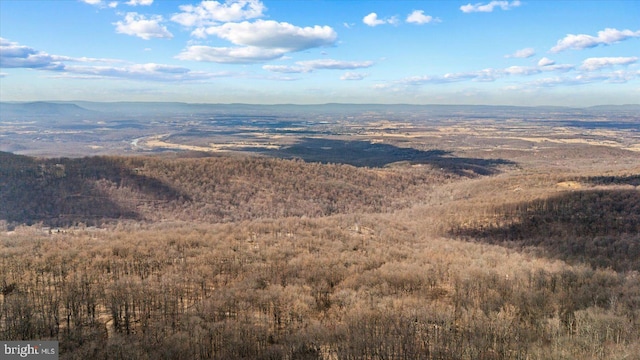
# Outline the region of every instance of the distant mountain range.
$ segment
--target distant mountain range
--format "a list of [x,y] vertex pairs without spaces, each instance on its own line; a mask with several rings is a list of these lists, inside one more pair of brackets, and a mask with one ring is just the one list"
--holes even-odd
[[0,117],[9,116],[45,116],[49,115],[60,116],[87,116],[95,113],[93,111],[73,103],[63,103],[38,101],[39,102],[26,102],[22,103],[0,102]]
[[531,107],[484,105],[423,105],[401,104],[357,104],[335,103],[311,105],[280,104],[276,105],[234,104],[199,104],[175,102],[99,102],[77,101],[64,102],[52,101],[37,101],[35,102],[0,102],[0,118],[5,117],[59,116],[90,117],[94,115],[116,114],[141,115],[166,114],[240,113],[252,114],[259,113],[302,113],[307,112],[344,113],[374,111],[423,111],[439,113],[471,112],[478,113],[484,113],[500,111],[608,111],[640,112],[640,104],[612,105],[601,105],[584,108],[579,108],[548,106]]

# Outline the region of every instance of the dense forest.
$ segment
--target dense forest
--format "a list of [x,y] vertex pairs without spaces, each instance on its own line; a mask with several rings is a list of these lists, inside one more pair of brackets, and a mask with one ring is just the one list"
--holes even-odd
[[[402,163],[373,168],[246,156],[182,157],[99,157],[68,159],[39,159],[0,153],[0,339],[59,339],[62,359],[607,359],[635,359],[640,353],[640,216],[640,197],[637,186],[638,173],[572,176],[511,168],[500,171],[459,173],[427,164]],[[557,187],[571,179],[576,188]]]
[[599,190],[575,191],[544,199],[523,203],[504,205],[497,208],[491,222],[480,221],[470,226],[454,229],[453,234],[466,236],[470,239],[479,239],[493,243],[522,247],[536,247],[545,249],[547,253],[556,255],[562,258],[591,264],[595,267],[612,268],[619,271],[640,270],[640,191],[633,189],[617,189],[615,190]]
[[0,152],[0,184],[2,188],[0,218],[10,222],[33,224],[39,222],[52,226],[68,226],[80,223],[99,225],[107,221],[121,219],[144,220],[172,219],[223,222],[262,218],[272,218],[292,216],[324,216],[338,213],[387,211],[402,208],[419,199],[425,185],[444,182],[460,176],[450,172],[435,171],[431,166],[421,166],[418,171],[410,166],[391,169],[362,168],[341,164],[325,164],[256,157],[221,156],[191,159],[171,159],[156,157],[105,157],[37,159]]

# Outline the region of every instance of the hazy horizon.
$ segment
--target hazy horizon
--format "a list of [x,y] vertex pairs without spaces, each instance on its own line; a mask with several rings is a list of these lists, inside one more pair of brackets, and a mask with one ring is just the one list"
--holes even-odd
[[263,106],[267,107],[274,106],[298,106],[302,107],[325,106],[385,106],[396,107],[400,106],[415,107],[487,107],[499,108],[501,107],[530,108],[551,108],[584,109],[602,107],[640,107],[640,102],[620,104],[614,104],[606,103],[595,105],[577,106],[540,104],[542,105],[520,105],[498,104],[484,104],[462,103],[458,104],[446,103],[439,104],[435,103],[375,103],[353,102],[335,102],[313,103],[259,103],[233,102],[200,102],[178,101],[166,100],[151,101],[118,100],[114,101],[84,100],[70,99],[72,100],[59,100],[35,99],[33,100],[20,100],[10,101],[0,100],[0,104],[36,104],[40,103],[49,104],[71,104],[82,106],[82,103],[95,104],[138,104],[142,105],[163,104],[172,104],[202,106]]
[[280,1],[234,0],[222,1],[80,0],[76,1],[1,1],[0,11],[0,100],[10,101],[178,102],[200,104],[318,105],[332,103],[363,104],[542,106],[582,107],[635,104],[640,96],[640,67],[637,48],[640,37],[636,14],[640,13],[640,1],[505,1],[376,1]]

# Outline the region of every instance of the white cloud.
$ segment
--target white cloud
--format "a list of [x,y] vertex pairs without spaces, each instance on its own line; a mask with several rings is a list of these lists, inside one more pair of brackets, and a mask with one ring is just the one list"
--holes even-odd
[[612,67],[616,65],[628,65],[634,63],[638,61],[638,57],[601,57],[597,58],[588,58],[584,60],[580,68],[584,70],[591,71],[598,70],[607,67]]
[[423,10],[414,10],[412,13],[407,16],[406,21],[408,23],[421,24],[425,24],[433,22],[438,20],[429,15],[425,15]]
[[337,33],[329,26],[316,26],[301,27],[285,22],[258,19],[254,21],[245,20],[261,17],[266,8],[260,0],[227,0],[226,2],[212,1],[203,1],[198,5],[186,5],[180,6],[181,13],[175,14],[171,19],[175,22],[188,27],[195,27],[191,34],[194,37],[204,39],[212,35],[228,41],[237,46],[228,46],[216,47],[191,44],[175,58],[179,59],[223,63],[256,63],[281,58],[287,53],[301,51],[313,48],[333,45],[337,39]]
[[538,61],[538,66],[543,67],[544,67],[556,64],[554,63],[556,62],[548,58],[544,57]]
[[535,50],[532,48],[525,48],[516,51],[513,54],[505,55],[505,58],[527,58],[531,57],[535,55]]
[[371,61],[343,61],[331,59],[317,59],[319,60],[297,61],[294,66],[282,65],[267,65],[263,66],[263,69],[274,72],[285,73],[307,73],[316,70],[350,70],[371,67],[374,63]]
[[556,77],[545,78],[536,80],[527,84],[528,86],[541,87],[570,86],[582,85],[586,84],[602,82],[611,83],[624,83],[637,78],[640,74],[637,72],[612,72],[614,73],[602,74],[588,74],[586,75],[582,74],[574,76]]
[[51,55],[17,43],[8,40],[0,37],[0,67],[5,68],[48,68],[57,67],[61,64],[56,63]]
[[115,23],[116,27],[116,32],[128,35],[139,37],[146,40],[153,38],[164,38],[168,39],[174,36],[168,31],[166,27],[160,24],[164,19],[160,16],[153,16],[148,19],[144,16],[134,12],[130,12],[125,15],[124,21],[119,21]]
[[441,77],[440,78],[442,82],[454,82],[468,80],[472,80],[478,77],[478,74],[474,73],[447,73]]
[[629,71],[619,70],[605,75],[608,77],[605,82],[612,83],[625,83],[640,78],[640,70],[633,71]]
[[105,4],[105,0],[79,0],[84,3],[102,8],[106,6],[110,8],[115,8],[119,5],[118,1],[112,1]]
[[312,69],[305,68],[300,66],[278,65],[264,65],[262,68],[265,70],[272,72],[283,73],[303,73],[308,72]]
[[[187,68],[177,66],[151,63],[143,64],[128,64],[122,60],[84,57],[72,57],[60,55],[51,55],[17,43],[0,38],[0,68],[27,68],[57,72],[57,77],[90,79],[101,78],[119,78],[148,81],[185,81],[204,80],[224,76],[232,76],[228,73],[212,73],[193,71]],[[86,65],[92,63],[101,63],[101,65]],[[73,63],[68,65],[65,63]]]
[[314,69],[339,69],[341,70],[350,69],[367,68],[373,65],[373,61],[363,61],[359,62],[355,61],[342,61],[330,59],[317,59],[319,60],[300,61],[295,63],[303,67]]
[[575,69],[575,66],[570,64],[554,64],[550,65],[546,65],[539,68],[543,71],[550,71],[563,72],[567,72]]
[[172,16],[171,20],[187,27],[202,27],[227,22],[234,22],[262,17],[266,8],[262,2],[257,0],[229,0],[223,3],[216,1],[202,1],[198,6],[190,5],[181,5],[179,7],[182,12]]
[[574,49],[578,50],[595,47],[601,45],[608,45],[622,41],[631,38],[640,37],[640,30],[636,31],[628,30],[619,30],[611,28],[607,28],[598,32],[597,36],[593,36],[585,34],[568,34],[563,39],[559,40],[555,46],[549,50],[553,53],[557,53],[569,49]]
[[362,21],[365,24],[372,27],[385,24],[397,24],[398,20],[395,16],[389,18],[383,19],[379,19],[377,13],[373,12],[364,17]]
[[203,72],[196,72],[186,68],[177,66],[152,63],[136,64],[119,67],[109,66],[66,66],[64,71],[71,74],[89,76],[86,78],[122,78],[135,80],[173,82],[174,81],[184,81],[203,80],[228,75],[225,73],[220,73],[216,74]]
[[150,63],[145,64],[136,64],[118,67],[110,66],[77,66],[73,65],[65,67],[63,77],[69,77],[89,79],[104,78],[125,79],[132,80],[162,82],[193,81],[199,81],[234,75],[226,72],[212,73],[191,70],[186,68],[176,66]]
[[502,69],[488,68],[476,71],[453,73],[447,73],[443,75],[423,76],[416,76],[404,78],[396,81],[396,85],[408,85],[412,86],[430,84],[441,84],[466,81],[483,82],[492,82],[505,77],[512,76],[531,76],[539,74],[543,72],[548,72],[552,71],[565,72],[575,68],[573,65],[564,64],[562,65],[552,65],[553,63],[545,66],[512,66]]
[[148,6],[152,4],[153,4],[153,0],[129,0],[126,4],[130,6],[137,6],[139,5],[144,6]]
[[440,84],[467,81],[479,81],[484,82],[489,81],[493,81],[500,76],[500,71],[493,69],[483,69],[483,70],[472,72],[450,73],[437,76],[414,76],[401,79],[396,83],[403,85],[409,85],[414,86],[428,84]]
[[340,78],[340,80],[347,80],[354,81],[361,80],[368,76],[369,75],[365,73],[345,72]]
[[[414,76],[379,84],[375,84],[372,88],[393,92],[406,92],[415,87],[432,84],[436,85],[464,81],[480,82],[493,81],[509,76],[533,76],[546,73],[551,71],[564,72],[575,69],[575,65],[549,65],[542,67],[519,67],[515,66],[502,69],[494,69],[490,68],[472,72],[451,73],[443,75],[429,76]],[[557,87],[558,86],[576,86],[595,83],[610,83],[614,84],[625,83],[640,79],[640,70],[635,69],[631,70],[622,69],[617,71],[588,73],[579,72],[572,75],[556,76],[540,78],[527,82],[522,82],[508,87],[517,90]]]
[[80,58],[66,56],[52,55],[46,53],[23,45],[0,38],[0,67],[9,68],[30,68],[54,70],[60,69],[64,67],[63,62],[99,63],[117,63],[122,61],[114,59],[79,57]]
[[202,35],[214,35],[238,45],[251,46],[272,49],[282,49],[288,51],[300,51],[316,47],[333,45],[337,38],[337,34],[331,27],[327,26],[300,27],[284,22],[278,22],[270,20],[258,20],[254,22],[228,23],[218,26],[214,26],[204,29]]
[[245,64],[252,63],[259,63],[280,58],[288,51],[285,49],[267,49],[253,46],[241,47],[214,47],[198,45],[190,46],[188,48],[176,56],[177,59],[204,62],[227,63]]
[[2,78],[8,76],[8,73],[6,73],[0,72],[0,78]]
[[505,74],[512,75],[531,75],[540,73],[540,69],[536,67],[516,66],[513,66],[506,68],[503,70]]
[[492,12],[497,6],[503,10],[508,10],[515,7],[519,7],[522,3],[518,0],[510,1],[492,1],[486,4],[479,3],[473,4],[469,4],[461,6],[460,10],[465,13],[480,12]]
[[367,25],[372,27],[384,24],[387,22],[383,20],[379,20],[376,13],[370,13],[363,18],[363,23]]

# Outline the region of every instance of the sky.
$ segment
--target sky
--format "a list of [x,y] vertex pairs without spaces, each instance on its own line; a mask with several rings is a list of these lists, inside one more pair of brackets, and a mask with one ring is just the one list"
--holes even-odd
[[525,106],[554,105],[583,107],[596,105],[640,103],[640,0],[577,1],[546,0],[454,1],[264,0],[193,1],[189,0],[0,0],[0,101],[73,100],[100,101],[170,101],[199,103],[310,104],[333,103],[368,103],[516,105]]

